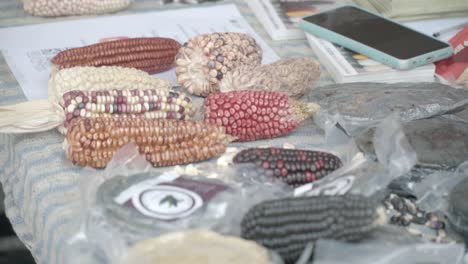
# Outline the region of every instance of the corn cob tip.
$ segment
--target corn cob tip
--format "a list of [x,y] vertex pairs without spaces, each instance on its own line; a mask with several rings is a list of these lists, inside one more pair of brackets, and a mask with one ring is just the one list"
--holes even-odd
[[320,109],[320,105],[316,104],[318,103],[311,102],[305,103],[307,102],[301,102],[291,98],[290,100],[289,98],[289,103],[294,114],[292,116],[298,119],[299,123],[300,122],[310,117],[314,114],[318,112]]

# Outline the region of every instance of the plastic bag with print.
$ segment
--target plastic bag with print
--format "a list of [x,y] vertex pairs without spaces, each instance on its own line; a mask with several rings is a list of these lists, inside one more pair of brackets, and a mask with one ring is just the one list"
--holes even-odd
[[[172,232],[193,229],[208,229],[224,235],[239,235],[242,216],[252,206],[264,200],[277,198],[288,195],[281,187],[263,188],[258,184],[233,180],[232,176],[235,172],[226,167],[218,172],[213,167],[211,171],[198,171],[198,173],[190,173],[187,167],[183,170],[179,167],[154,168],[139,154],[135,145],[129,144],[117,152],[105,170],[99,171],[89,169],[89,173],[83,174],[81,187],[82,191],[83,213],[79,223],[79,231],[69,241],[67,256],[71,263],[85,259],[90,263],[118,263],[127,248],[137,242]],[[186,174],[198,174],[192,177]]]
[[297,148],[291,144],[280,146],[267,147],[265,146],[253,148],[242,148],[233,153],[223,162],[226,166],[228,165],[238,172],[233,176],[241,179],[238,180],[260,183],[265,186],[278,185],[283,185],[289,189],[325,178],[332,172],[350,163],[352,159],[359,151],[351,137],[349,137],[338,125],[338,117],[322,113],[314,117],[314,121],[320,130],[320,139],[314,139],[308,138]]
[[299,187],[295,191],[295,196],[310,195],[341,195],[349,192],[362,195],[369,196],[376,194],[385,189],[392,180],[408,172],[414,165],[417,159],[416,154],[411,147],[406,139],[400,124],[396,115],[391,115],[385,119],[377,126],[376,131],[372,139],[377,159],[359,152],[356,154],[350,162],[338,170],[332,173],[323,179],[313,183]]

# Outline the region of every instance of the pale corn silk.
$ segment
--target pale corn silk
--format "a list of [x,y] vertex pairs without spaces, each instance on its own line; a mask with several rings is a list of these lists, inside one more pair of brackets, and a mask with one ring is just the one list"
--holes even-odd
[[88,15],[110,13],[118,11],[127,8],[133,0],[71,0],[67,1],[59,0],[22,0],[24,4],[24,10],[32,15],[37,16],[51,17],[75,15]]
[[[80,188],[78,184],[78,179],[83,172],[81,168],[74,166],[67,160],[62,147],[64,137],[54,129],[47,132],[17,135],[0,135],[0,180],[5,190],[5,210],[15,230],[19,237],[31,251],[37,263],[65,263],[64,252],[67,240],[74,231],[74,221],[79,217],[80,203]],[[246,19],[268,44],[283,58],[288,57],[314,56],[305,40],[282,41],[272,42],[244,1],[236,0],[237,6]],[[230,144],[235,147],[281,146],[286,143],[292,144],[299,148],[306,148],[311,147],[321,140],[319,129],[310,120],[306,120],[299,128],[289,136],[275,139],[253,142]],[[18,26],[26,24],[50,22],[47,18],[37,17],[22,12],[23,4],[15,0],[2,0],[0,4],[0,27]],[[4,60],[0,56],[0,104],[5,105],[22,102],[25,98],[19,86]],[[135,0],[133,4],[122,13],[125,14],[161,10],[156,0]],[[317,86],[333,83],[329,74],[323,71]],[[197,106],[201,106],[201,99],[196,99]],[[57,22],[69,18],[57,18]]]

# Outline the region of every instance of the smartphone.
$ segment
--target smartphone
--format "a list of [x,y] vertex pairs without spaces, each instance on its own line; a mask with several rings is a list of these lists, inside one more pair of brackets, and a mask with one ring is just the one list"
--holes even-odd
[[304,31],[312,34],[324,39],[365,55],[377,61],[397,69],[409,69],[443,59],[452,55],[453,50],[450,44],[419,32],[404,26],[398,23],[352,5],[346,5],[335,9],[302,18],[300,26]]

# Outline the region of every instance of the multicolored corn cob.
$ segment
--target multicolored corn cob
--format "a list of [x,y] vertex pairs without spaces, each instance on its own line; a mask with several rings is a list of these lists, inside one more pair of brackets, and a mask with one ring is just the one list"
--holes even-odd
[[74,164],[99,168],[105,167],[116,151],[124,145],[130,142],[136,143],[141,154],[145,155],[146,159],[155,167],[176,165],[205,160],[223,153],[228,143],[233,139],[226,135],[221,127],[200,122],[159,119],[129,118],[123,118],[119,116],[114,118],[75,118],[70,122],[66,136],[67,150],[67,156]]
[[250,209],[243,219],[241,225],[241,236],[246,239],[255,240],[260,244],[279,253],[286,263],[294,263],[300,255],[307,244],[321,238],[351,241],[359,240],[371,231],[379,224],[383,224],[385,220],[384,211],[368,198],[357,195],[346,195],[342,196],[324,196],[289,198],[263,202]]
[[292,149],[266,148],[250,148],[239,152],[233,159],[234,164],[255,164],[257,169],[256,172],[260,175],[280,178],[286,183],[290,185],[296,186],[308,183],[322,178],[342,166],[341,160],[337,157],[329,153],[317,151]]
[[240,91],[233,91],[224,93],[220,92],[210,94],[205,100],[203,105],[204,115],[204,120],[209,123],[224,126],[227,133],[237,138],[238,141],[249,141],[276,137],[287,134],[295,129],[304,120],[320,109],[318,105],[314,103],[303,103],[290,98],[283,94],[276,92],[245,90]]
[[189,40],[179,51],[176,57],[176,70],[177,80],[182,87],[189,93],[199,96],[206,96],[210,93],[219,90],[218,84],[229,71],[241,65],[257,65],[261,63],[262,57],[262,52],[261,48],[251,36],[242,33],[228,32],[223,33],[216,33],[199,35]]
[[65,1],[61,0],[22,0],[24,10],[29,13],[36,16],[54,17],[58,16],[77,15],[85,15],[109,13],[115,12],[127,8],[131,4],[132,0],[69,0]]
[[88,118],[107,117],[118,115],[130,118],[142,117],[155,119],[177,119],[184,120],[191,119],[195,114],[195,107],[188,96],[184,93],[171,91],[172,86],[169,82],[151,76],[147,73],[136,69],[113,66],[106,66],[102,67],[76,67],[64,69],[52,74],[49,84],[49,98],[52,103],[60,105],[64,110],[64,128],[58,128],[62,133],[66,133],[66,128],[71,120],[79,116]]
[[283,59],[267,65],[242,65],[225,74],[219,85],[220,91],[226,92],[236,90],[260,90],[281,92],[291,97],[300,97],[309,93],[320,76],[320,66],[319,62],[311,58],[291,58],[287,59]]
[[142,117],[152,119],[167,119],[190,120],[195,114],[195,106],[191,103],[191,99],[183,93],[154,89],[149,89],[143,90],[139,89],[125,90],[115,90],[89,91],[72,91],[66,92],[63,96],[64,101],[63,106],[66,112],[66,118],[64,124],[65,129],[71,120],[77,117],[83,117],[92,118],[103,117],[105,118],[117,115],[122,117],[133,118]]
[[78,66],[118,66],[136,68],[147,72],[151,74],[168,70],[173,66],[175,57],[180,45],[176,40],[168,38],[153,37],[151,38],[137,38],[123,39],[99,43],[83,47],[68,49],[59,53],[52,59],[52,63],[60,69]]

